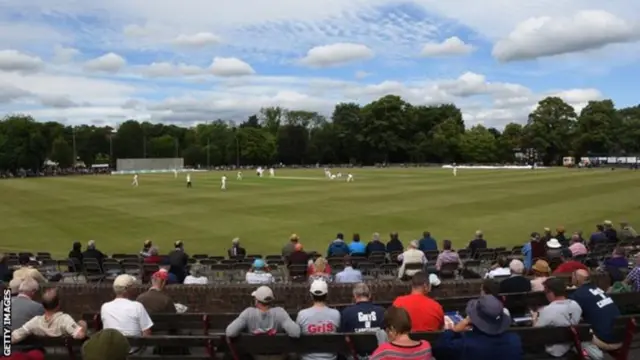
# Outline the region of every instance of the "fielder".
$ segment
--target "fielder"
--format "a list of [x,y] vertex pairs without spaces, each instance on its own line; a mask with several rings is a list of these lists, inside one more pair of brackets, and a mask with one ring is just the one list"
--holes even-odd
[[342,173],[340,172],[338,173],[337,174],[337,178],[342,178]]
[[271,168],[269,169],[270,177],[275,177],[275,172],[274,168]]
[[226,175],[223,175],[221,178],[221,190],[226,190],[226,183],[227,179]]
[[174,179],[175,177],[177,180],[178,174],[178,173],[177,169],[174,169],[173,171],[174,175]]
[[132,184],[133,185],[131,186],[138,187],[139,183],[138,182],[138,174],[135,174],[133,178]]
[[242,180],[242,172],[238,171],[237,174],[237,180]]
[[187,184],[187,188],[191,188],[192,187],[191,178],[190,174],[187,174],[186,178]]
[[349,182],[353,182],[354,180],[353,176],[350,172],[348,175],[347,173],[347,180],[345,181]]
[[457,175],[457,166],[454,164],[452,168],[453,170],[453,176],[456,177]]

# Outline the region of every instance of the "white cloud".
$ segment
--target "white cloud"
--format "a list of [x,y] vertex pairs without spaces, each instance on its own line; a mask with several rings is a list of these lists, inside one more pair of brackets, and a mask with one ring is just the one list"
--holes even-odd
[[512,61],[538,58],[600,48],[610,44],[635,41],[640,39],[640,27],[632,23],[628,23],[621,19],[605,11],[582,11],[569,18],[565,17],[552,18],[547,16],[531,18],[517,25],[515,29],[505,38],[497,42],[493,49],[493,56],[501,61]]
[[216,76],[225,77],[242,76],[255,74],[255,70],[247,63],[237,58],[215,57],[210,67],[211,72]]
[[0,53],[0,71],[29,73],[38,71],[42,69],[44,65],[43,61],[39,57],[31,56],[15,50],[2,50]]
[[71,61],[80,54],[80,51],[74,48],[69,48],[58,45],[56,45],[54,49],[54,57],[53,62],[61,64],[67,63]]
[[306,56],[300,60],[300,63],[311,67],[327,67],[346,64],[346,63],[373,58],[374,53],[370,48],[365,45],[352,43],[336,43],[334,44],[314,47],[308,51]]
[[194,65],[190,65],[182,63],[176,65],[171,63],[165,62],[154,63],[148,66],[142,67],[142,72],[145,76],[150,77],[167,77],[188,76],[199,75],[205,73],[205,70],[199,67]]
[[425,57],[452,56],[455,55],[463,55],[471,53],[474,49],[474,47],[466,43],[456,36],[454,36],[444,40],[443,42],[439,43],[429,43],[425,45],[422,50],[421,55]]
[[21,98],[30,97],[31,93],[25,90],[12,85],[0,82],[0,104],[8,103]]
[[221,37],[209,32],[201,32],[196,34],[188,35],[184,34],[180,35],[174,40],[174,44],[179,46],[200,48],[213,45],[220,44],[222,41]]
[[120,70],[126,65],[126,60],[122,57],[112,52],[109,53],[94,59],[90,60],[85,63],[85,69],[92,71],[96,71],[112,73],[118,72]]

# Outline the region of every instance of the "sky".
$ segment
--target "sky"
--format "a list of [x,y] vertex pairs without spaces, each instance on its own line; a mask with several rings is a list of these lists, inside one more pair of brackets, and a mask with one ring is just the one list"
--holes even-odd
[[129,119],[188,125],[219,119],[241,121],[265,107],[278,106],[293,110],[316,111],[329,117],[337,102],[367,103],[387,94],[398,95],[416,105],[457,104],[468,127],[477,124],[500,128],[510,122],[524,123],[537,102],[547,96],[559,96],[579,110],[589,101],[611,97],[619,108],[638,104],[637,85],[640,79],[640,1],[626,0],[597,1],[593,0],[411,0],[315,0],[153,1],[131,0],[89,1],[73,0],[0,0],[0,114],[25,113],[41,121],[57,121],[69,124],[113,125]]

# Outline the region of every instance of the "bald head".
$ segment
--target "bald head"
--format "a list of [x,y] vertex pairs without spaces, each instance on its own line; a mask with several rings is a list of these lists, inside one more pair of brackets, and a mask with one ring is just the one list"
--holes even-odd
[[589,272],[585,270],[581,269],[580,270],[576,270],[574,273],[574,277],[576,284],[574,285],[581,285],[589,281]]

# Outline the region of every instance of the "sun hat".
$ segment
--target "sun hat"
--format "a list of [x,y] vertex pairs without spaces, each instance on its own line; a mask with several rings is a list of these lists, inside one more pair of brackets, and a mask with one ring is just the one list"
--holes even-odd
[[512,320],[504,311],[504,305],[494,295],[485,295],[468,302],[466,309],[466,313],[475,327],[482,332],[489,335],[497,335],[503,333],[510,327]]
[[546,242],[547,247],[551,249],[558,249],[562,247],[562,246],[556,238],[553,238]]
[[269,303],[274,300],[274,295],[272,290],[267,286],[261,286],[253,292],[252,291],[251,296],[255,298],[258,301],[262,303]]
[[603,224],[608,226],[612,225],[612,221],[608,220],[606,220],[603,222],[605,223]]
[[253,263],[253,267],[257,269],[261,269],[265,267],[265,262],[261,259],[255,259]]
[[438,287],[441,283],[441,281],[436,274],[432,273],[433,274],[430,274],[428,278],[429,284],[433,286],[434,287]]
[[328,285],[326,281],[320,280],[314,280],[311,285],[310,288],[310,292],[314,295],[319,296],[326,295],[328,292]]
[[550,267],[547,261],[543,260],[537,260],[533,266],[532,265],[532,270],[542,273],[550,273],[551,271]]
[[118,276],[114,279],[113,286],[114,289],[125,289],[130,287],[135,284],[136,280],[133,276],[127,274],[123,274]]

